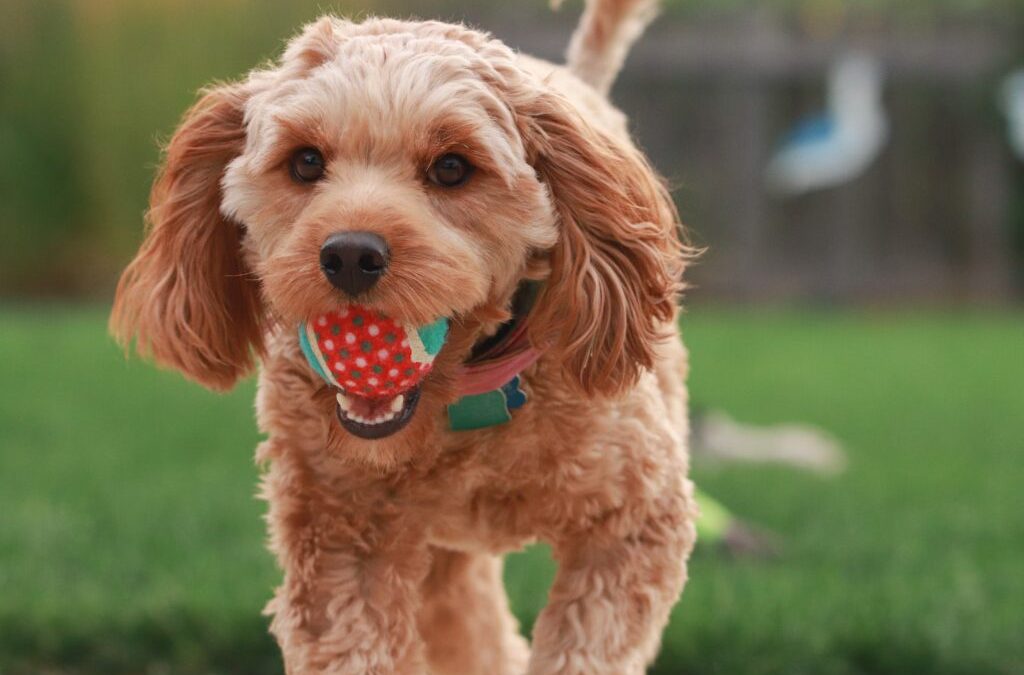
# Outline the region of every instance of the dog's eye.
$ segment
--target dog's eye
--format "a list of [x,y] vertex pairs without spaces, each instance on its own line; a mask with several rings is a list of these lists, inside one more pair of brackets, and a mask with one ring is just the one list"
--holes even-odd
[[463,156],[450,153],[442,156],[433,163],[428,170],[427,175],[431,182],[444,187],[453,187],[463,184],[472,174],[474,168]]
[[307,183],[315,182],[321,178],[325,171],[325,164],[324,159],[320,151],[315,148],[302,148],[295,152],[290,163],[290,170],[293,177],[296,181]]

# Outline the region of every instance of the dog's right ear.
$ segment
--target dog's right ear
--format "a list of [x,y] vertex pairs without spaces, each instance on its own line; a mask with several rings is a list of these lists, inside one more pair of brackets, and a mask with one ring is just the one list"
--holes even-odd
[[189,378],[215,390],[227,390],[254,366],[254,352],[261,353],[263,320],[258,283],[242,261],[240,225],[225,218],[220,212],[221,180],[227,164],[242,152],[245,140],[243,109],[248,92],[244,84],[227,84],[208,90],[186,114],[166,149],[164,162],[151,191],[147,235],[136,257],[125,270],[118,285],[110,322],[111,331],[126,348],[134,339],[138,353],[179,370]]

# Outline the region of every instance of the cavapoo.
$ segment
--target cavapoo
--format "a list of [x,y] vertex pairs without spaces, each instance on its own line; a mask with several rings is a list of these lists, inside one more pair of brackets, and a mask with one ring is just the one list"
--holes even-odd
[[[482,32],[447,23],[321,18],[292,40],[279,61],[234,82],[210,87],[179,124],[153,188],[145,241],[119,283],[111,322],[113,333],[138,351],[212,389],[227,390],[259,364],[258,422],[267,439],[258,447],[272,548],[284,579],[267,608],[290,675],[427,673],[504,675],[640,674],[654,657],[668,616],[684,584],[696,510],[687,476],[686,357],[675,322],[686,256],[676,212],[663,182],[629,138],[625,118],[605,97],[629,47],[654,14],[654,0],[589,0],[562,67],[521,55]],[[299,325],[350,307],[415,326],[447,318],[448,336],[425,378],[401,396],[367,399],[327,385],[300,349]],[[537,540],[550,544],[559,570],[529,644],[519,633],[502,585],[502,555]]]

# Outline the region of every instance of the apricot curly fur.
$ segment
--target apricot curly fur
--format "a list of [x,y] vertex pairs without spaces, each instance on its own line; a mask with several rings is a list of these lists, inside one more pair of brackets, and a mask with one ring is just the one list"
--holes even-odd
[[[110,326],[122,341],[208,387],[224,390],[259,362],[257,420],[267,438],[258,449],[271,547],[284,574],[267,610],[289,674],[639,675],[656,654],[662,629],[684,584],[695,516],[686,449],[686,356],[676,329],[677,301],[688,252],[666,187],[628,137],[625,118],[591,84],[609,83],[638,27],[637,3],[593,0],[574,44],[585,44],[568,69],[519,55],[480,31],[442,23],[322,18],[293,39],[278,62],[208,91],[185,117],[170,144],[152,192],[148,236],[119,284]],[[412,324],[450,316],[450,336],[423,385],[419,406],[407,428],[372,442],[351,436],[337,423],[333,392],[308,368],[297,343],[295,324],[345,301],[318,270],[318,249],[328,234],[346,230],[372,230],[390,243],[391,267],[360,303]],[[455,434],[446,427],[446,406],[457,398],[458,370],[473,346],[508,318],[514,290],[527,277],[545,283],[531,322],[531,338],[544,355],[521,376],[529,401],[506,425]],[[509,609],[501,579],[501,555],[538,539],[550,544],[560,569],[528,646]],[[446,151],[465,155],[477,168],[468,184],[447,191],[424,179],[424,167]],[[323,151],[328,170],[318,184],[300,185],[288,175],[287,160],[296,149],[312,145]]]

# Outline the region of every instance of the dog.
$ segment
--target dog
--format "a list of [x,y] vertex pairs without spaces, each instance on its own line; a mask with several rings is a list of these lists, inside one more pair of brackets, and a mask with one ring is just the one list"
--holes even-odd
[[[303,28],[275,63],[204,91],[170,140],[151,193],[145,240],[119,280],[110,329],[125,345],[213,390],[225,391],[258,367],[257,419],[266,437],[257,450],[272,548],[284,575],[267,609],[289,675],[446,673],[499,675],[640,674],[654,658],[672,607],[683,589],[697,511],[687,475],[686,353],[676,327],[683,272],[690,252],[665,184],[630,139],[625,116],[608,102],[607,93],[630,47],[656,11],[653,0],[588,0],[563,67],[518,54],[487,34],[459,25],[369,18],[357,23],[327,16]],[[401,401],[402,414],[381,425],[348,416],[303,356],[295,328],[306,320],[354,303],[416,326],[447,316],[449,334],[427,377]],[[520,401],[501,423],[455,430],[449,417],[467,372],[487,366],[495,347],[534,355],[510,377]],[[502,555],[538,540],[550,545],[559,570],[528,645],[509,609],[502,581]],[[341,254],[375,260],[348,282],[332,278],[320,263],[326,240],[350,233]]]

